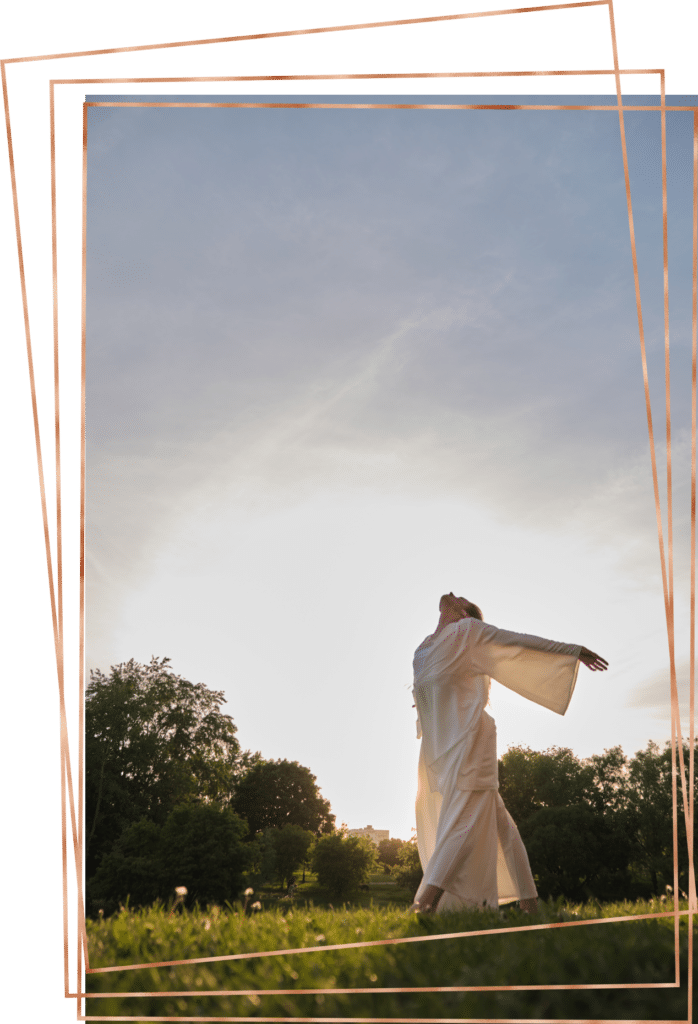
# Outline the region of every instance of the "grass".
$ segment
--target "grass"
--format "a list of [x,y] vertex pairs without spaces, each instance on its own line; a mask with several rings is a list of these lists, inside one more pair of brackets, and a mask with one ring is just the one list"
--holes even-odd
[[[360,891],[352,896],[351,905],[356,908],[381,908],[398,907],[405,910],[412,903],[413,889],[401,889],[392,877],[380,871],[369,876],[368,889]],[[330,896],[327,891],[319,886],[315,875],[307,871],[305,883],[298,881],[294,895],[294,905],[308,905],[320,908],[333,909],[335,904],[342,901]],[[290,902],[284,899],[285,889],[271,886],[262,886],[255,889],[255,898],[261,901],[265,910],[286,905]]]
[[[452,1017],[543,1017],[686,1020],[687,919],[681,919],[680,936],[682,988],[481,993],[399,993],[250,995],[207,996],[206,990],[320,989],[489,985],[653,983],[673,981],[673,918],[661,920],[603,924],[529,932],[283,955],[274,957],[87,975],[87,990],[115,995],[87,1001],[87,1015],[131,1017],[159,1016]],[[544,903],[534,920],[512,906],[503,915],[490,911],[470,911],[425,918],[407,914],[401,905],[319,907],[297,899],[294,905],[277,906],[247,917],[240,905],[189,910],[170,915],[166,908],[127,909],[107,920],[87,922],[91,967],[217,956],[227,954],[344,943],[523,925],[643,914],[671,908],[670,904],[644,901],[607,904]],[[191,991],[195,996],[123,996],[127,992]]]

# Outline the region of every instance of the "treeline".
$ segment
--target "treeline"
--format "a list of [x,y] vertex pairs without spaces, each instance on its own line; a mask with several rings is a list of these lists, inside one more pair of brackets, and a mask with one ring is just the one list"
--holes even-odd
[[264,760],[260,754],[241,750],[232,718],[221,712],[225,694],[190,682],[171,671],[168,658],[153,658],[147,666],[133,660],[113,667],[108,675],[93,670],[86,694],[86,882],[88,915],[111,914],[128,896],[133,906],[171,898],[175,887],[186,887],[188,902],[207,903],[235,899],[250,878],[265,875],[289,881],[320,837],[333,835],[335,818],[311,771],[297,762]]
[[[521,746],[508,749],[499,760],[500,792],[506,806],[520,829],[540,895],[582,900],[594,897],[601,900],[632,899],[665,894],[666,886],[673,886],[672,755],[670,742],[661,748],[651,740],[645,749],[628,758],[619,746],[585,759],[577,758],[569,748],[552,748],[541,753]],[[679,889],[688,892],[688,852],[679,775],[676,781],[678,789],[678,845]],[[688,770],[689,747],[684,744],[684,762]]]
[[[553,748],[540,752],[521,746],[509,748],[498,761],[500,792],[506,806],[518,826],[527,851],[540,896],[585,901],[593,898],[608,901],[666,895],[667,885],[673,889],[672,754],[669,742],[662,748],[650,740],[646,749],[628,758],[618,746],[586,759],[577,758],[569,748]],[[400,884],[416,890],[422,875],[416,844],[391,839],[380,844],[379,857]],[[688,852],[679,775],[677,783],[679,801],[678,836],[679,890],[688,892]],[[684,744],[684,762],[688,769],[689,747]]]
[[[297,762],[265,760],[260,754],[242,750],[232,718],[220,711],[225,695],[172,673],[168,659],[153,658],[148,666],[131,661],[113,667],[108,675],[93,671],[86,695],[86,875],[88,915],[110,914],[129,898],[131,906],[170,900],[176,887],[187,889],[187,902],[218,903],[236,899],[246,886],[274,880],[288,887],[299,869],[311,868],[333,897],[348,899],[370,872],[381,866],[403,887],[414,893],[422,877],[416,843],[389,839],[376,850],[369,840],[343,836],[312,772]],[[510,748],[499,760],[500,792],[522,835],[541,897],[564,896],[571,900],[636,898],[663,893],[673,879],[671,749],[652,743],[629,759],[619,746],[583,760],[564,747],[538,752],[526,747]],[[688,860],[684,817],[680,806],[678,821],[680,889],[688,890]]]

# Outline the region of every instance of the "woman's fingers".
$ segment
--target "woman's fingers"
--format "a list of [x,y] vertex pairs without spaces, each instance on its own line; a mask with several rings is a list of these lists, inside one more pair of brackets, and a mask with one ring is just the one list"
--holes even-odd
[[580,659],[591,671],[605,671],[608,667],[608,662],[597,654],[583,647],[580,653]]

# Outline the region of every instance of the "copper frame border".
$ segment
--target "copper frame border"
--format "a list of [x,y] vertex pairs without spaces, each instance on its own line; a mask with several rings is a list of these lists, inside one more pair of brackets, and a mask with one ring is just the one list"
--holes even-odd
[[249,41],[305,35],[388,27],[394,27],[478,18],[521,13],[534,13],[544,11],[609,5],[613,0],[579,0],[575,2],[550,5],[492,10],[418,18],[371,22],[319,27],[314,28],[201,39],[157,44],[147,44],[135,46],[71,52],[7,59],[3,63],[13,63],[81,56],[89,56],[199,45]]
[[[525,926],[521,928],[506,928],[395,939],[281,950],[249,954],[235,954],[218,957],[190,958],[185,960],[156,962],[118,967],[98,968],[86,968],[87,974],[181,965],[192,963],[205,963],[279,955],[294,955],[299,953],[342,949],[489,934],[497,934],[562,927],[673,916],[675,920],[675,968],[676,978],[675,982],[639,984],[538,985],[421,987],[415,988],[385,988],[375,987],[364,989],[286,989],[226,990],[166,992],[90,993],[89,998],[162,996],[241,995],[283,995],[364,993],[385,994],[400,992],[451,992],[511,990],[515,991],[647,988],[674,988],[679,986],[678,918],[687,915],[691,911],[679,911],[675,913],[644,915],[633,915],[623,918],[607,918],[584,921]],[[541,109],[596,110],[618,111],[621,118],[623,113],[622,100],[619,93],[618,105],[573,105],[451,104],[311,103],[259,102],[155,101],[85,101],[83,108],[96,107],[253,108],[331,109],[466,109],[537,110]],[[668,307],[667,226],[665,128],[665,109],[693,111],[695,116],[698,108],[688,107],[677,107],[667,108],[663,102],[659,107],[640,107],[632,105],[632,110],[647,110],[662,112],[662,173],[663,195],[664,293],[667,390],[668,396]],[[652,456],[654,460],[654,440],[651,421],[651,407],[647,389],[648,415]],[[674,842],[675,880],[676,884],[678,871],[678,844]],[[670,445],[670,404],[667,408],[667,438]],[[89,1015],[84,1020],[110,1020],[114,1018]],[[674,799],[674,818],[676,818],[676,780],[674,775],[673,779]],[[643,365],[646,373],[646,364],[643,330],[642,337]],[[55,81],[51,84],[84,84],[74,80],[69,83],[65,81]],[[641,325],[641,307],[638,284],[638,315]],[[671,477],[669,460],[668,489],[671,497]],[[669,530],[669,552],[672,547],[672,534]],[[673,602],[673,591],[669,589],[669,601]],[[630,204],[629,182],[627,188],[627,199]],[[631,245],[635,252],[634,231]],[[658,516],[662,517],[660,507],[657,501]],[[660,545],[660,552],[663,561],[664,548]],[[675,667],[672,660],[672,674],[675,678]],[[670,570],[669,582],[673,584],[673,577]],[[673,641],[669,647],[673,658]],[[627,156],[624,145],[624,158],[627,164]],[[664,575],[666,604],[666,573]],[[141,1019],[171,1019],[150,1017]],[[672,716],[672,735],[674,731],[674,721]],[[662,101],[664,83],[662,73]],[[678,824],[674,820],[674,833]],[[661,531],[661,517],[658,526]],[[671,510],[668,517],[671,523]],[[656,462],[654,476],[656,481]],[[674,887],[678,892],[678,883]]]
[[[46,560],[59,700],[59,727],[60,727],[60,810],[61,810],[61,856],[63,870],[61,876],[63,890],[63,949],[66,954],[69,948],[67,815],[70,815],[74,847],[74,870],[78,881],[78,864],[82,866],[82,828],[77,811],[82,811],[82,770],[84,761],[82,728],[83,699],[84,699],[84,536],[81,528],[79,600],[81,614],[79,684],[80,724],[78,729],[78,802],[77,809],[73,784],[73,767],[68,742],[63,640],[62,553],[59,542],[62,535],[62,495],[60,490],[60,411],[59,390],[58,315],[57,315],[57,220],[55,191],[55,108],[52,106],[49,144],[51,154],[51,262],[52,262],[53,370],[54,371],[54,461],[55,461],[56,576],[54,581],[21,225],[19,215],[7,76],[8,64],[71,57],[226,43],[412,25],[426,25],[450,20],[605,6],[608,13],[614,67],[612,73],[597,70],[575,72],[548,71],[548,72],[413,73],[316,76],[226,76],[224,79],[210,77],[171,78],[164,81],[162,79],[68,79],[59,84],[97,84],[109,81],[111,83],[160,82],[163,84],[194,81],[347,81],[347,80],[513,78],[568,76],[613,75],[623,144],[627,202],[637,284],[637,266],[624,141],[621,75],[659,73],[662,117],[662,200],[664,214],[664,240],[666,240],[665,111],[665,73],[661,69],[625,71],[619,68],[615,15],[612,0],[583,0],[577,3],[469,12],[464,14],[399,19],[399,21],[318,28],[232,37],[0,59],[1,76],[21,301],[27,345],[28,371],[41,501],[42,527]],[[681,733],[673,662],[673,587],[672,587],[671,495],[670,495],[670,411],[667,403],[668,580],[664,561],[649,391],[646,389],[671,672],[672,775],[674,806],[673,805],[674,881],[677,872],[677,805],[675,805],[675,754],[677,754],[677,732]],[[698,114],[694,108],[694,292],[693,292],[692,554],[695,554],[696,180],[698,179],[697,162]],[[87,965],[87,946],[85,941],[84,901],[78,884],[79,919],[76,975],[79,978],[81,964]],[[83,301],[82,330],[81,330],[81,404],[80,405],[81,442],[84,440],[84,301],[85,301],[85,272],[83,263],[81,288]],[[690,751],[690,792],[687,800],[686,779],[682,770],[682,792],[688,825],[693,819],[693,748]],[[668,322],[666,312],[668,308],[667,252],[664,244],[665,374],[668,394]],[[690,853],[690,921],[696,907],[692,828],[688,829]],[[78,991],[71,993],[67,957],[63,962],[64,994],[78,1002],[88,994],[77,984]],[[691,649],[695,649],[695,565],[692,562],[691,623]],[[84,522],[84,445],[81,444],[81,476],[80,521]],[[266,1020],[272,1018],[149,1018],[154,1020]],[[691,660],[691,737],[694,735],[694,663]],[[637,286],[639,324],[643,351],[643,368],[646,375],[642,310]],[[692,972],[689,958],[689,1019],[692,1005]],[[675,934],[678,938],[679,916],[682,914],[674,908]],[[307,1018],[308,1020],[352,1020],[352,1018]],[[477,109],[487,109],[485,104],[467,104]],[[692,950],[692,931],[689,929],[689,949]],[[83,133],[83,190],[85,175]],[[524,930],[554,926],[530,926]],[[50,86],[54,105],[54,83]],[[92,1018],[130,1020],[135,1018]],[[536,103],[534,109],[547,109]],[[680,750],[683,769],[683,749]],[[481,933],[461,933],[465,936]],[[77,1019],[85,1019],[84,1015],[78,1015]],[[678,967],[678,946],[677,946],[677,967]],[[83,191],[83,209],[85,208]],[[649,915],[666,916],[667,914]]]

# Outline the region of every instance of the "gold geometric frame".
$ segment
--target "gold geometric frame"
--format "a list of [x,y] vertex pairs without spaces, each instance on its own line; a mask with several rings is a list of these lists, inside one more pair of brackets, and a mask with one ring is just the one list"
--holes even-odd
[[[215,78],[215,81],[259,81],[272,79],[275,80],[355,79],[445,77],[526,76],[543,74],[615,74],[617,104],[615,106],[564,106],[536,105],[534,108],[522,106],[513,109],[604,109],[619,112],[654,484],[660,556],[670,652],[671,700],[672,701],[672,763],[676,767],[677,737],[681,737],[674,659],[673,534],[672,534],[672,503],[671,503],[671,419],[669,406],[668,257],[666,220],[666,145],[665,145],[665,110],[692,110],[694,115],[693,394],[692,395],[692,491],[691,491],[691,676],[690,676],[690,778],[687,786],[684,767],[682,762],[682,801],[687,824],[687,836],[689,841],[690,901],[689,910],[689,1006],[687,1019],[690,1020],[692,1002],[692,917],[696,910],[695,878],[693,870],[692,829],[693,820],[694,636],[695,635],[695,437],[696,437],[695,406],[696,405],[696,249],[698,242],[696,233],[696,180],[698,175],[698,107],[667,107],[664,102],[664,71],[621,71],[618,66],[612,0],[593,0],[585,3],[553,5],[552,6],[503,11],[487,11],[466,15],[450,15],[442,18],[405,19],[397,22],[374,23],[373,25],[310,29],[301,32],[265,33],[267,38],[568,8],[608,6],[615,68],[603,71],[423,73],[422,74],[389,75],[238,76],[237,78]],[[620,74],[659,73],[661,78],[661,105],[657,107],[633,107],[632,109],[660,111],[662,120],[662,180],[663,180],[664,235],[665,359],[667,388],[667,495],[668,495],[667,553],[664,546],[623,120]],[[29,333],[29,304],[24,270],[17,186],[16,183],[6,66],[26,60],[55,59],[64,56],[93,56],[94,54],[118,51],[90,51],[82,54],[52,55],[46,58],[19,58],[1,62],[17,233],[18,259],[24,309],[26,340],[29,365],[60,700],[61,760],[62,764],[65,979],[66,979],[66,997],[77,998],[78,1019],[110,1019],[80,1016],[83,995],[78,964],[76,991],[70,992],[68,982],[67,834],[66,817],[69,806],[78,888],[78,957],[81,949],[86,957],[87,951],[84,943],[84,922],[82,917],[82,717],[80,717],[79,767],[77,814],[68,739],[68,722],[64,689],[63,609],[64,610],[62,559],[62,495],[61,494],[60,469],[61,471],[59,381],[58,381],[58,264],[57,264],[57,191],[56,191],[54,81],[50,87],[51,147],[52,148],[52,234],[53,278],[54,278],[54,397],[55,397],[56,489],[55,488],[56,524],[55,524],[55,584],[47,501],[41,451],[37,390],[35,390],[31,334]],[[559,925],[528,925],[525,929],[496,929],[497,934],[505,931],[535,930],[548,927],[571,927],[611,920],[634,920],[635,918],[601,919],[600,921],[571,922]],[[543,989],[575,988],[656,987],[654,986],[502,986],[493,988]],[[432,941],[447,936],[414,937],[402,940],[380,940],[372,943],[350,943],[347,947],[395,943],[408,941]],[[512,105],[488,104],[448,105],[466,109],[512,109]],[[677,875],[677,807],[674,799],[673,832],[674,833],[674,868]],[[189,46],[197,43],[161,44],[161,46],[122,48],[122,51],[158,49],[171,46]],[[80,626],[83,621],[84,578],[80,573]],[[661,987],[676,987],[678,985],[678,944],[675,946],[676,971],[675,983],[662,983]],[[674,916],[676,941],[680,911],[643,917]],[[94,84],[126,80],[103,79],[80,80]],[[82,636],[80,633],[80,685],[82,695]],[[287,950],[253,954],[259,956],[288,954]],[[55,82],[55,85],[78,84],[79,80],[72,79]],[[188,1018],[202,1020],[214,1019],[256,1020],[260,1018]],[[216,43],[224,40],[198,40],[198,44]],[[191,79],[157,79],[155,81],[191,81]],[[450,989],[450,991],[483,990],[471,986],[469,989]],[[334,106],[334,104],[303,104],[303,106]],[[205,958],[206,960],[232,959],[237,957]],[[673,777],[674,797],[676,798],[676,774]],[[465,936],[483,934],[482,932],[462,933]],[[152,79],[128,79],[128,81],[153,81]],[[204,104],[206,105],[248,105],[248,104]],[[163,1018],[122,1018],[119,1019],[163,1019]],[[336,104],[337,106],[357,106],[357,104]],[[683,762],[682,748],[679,746],[680,760]],[[343,1020],[366,1019],[366,1018],[339,1018]],[[84,260],[83,260],[83,295],[84,295]],[[125,968],[108,968],[99,970],[116,970]],[[83,507],[84,493],[81,495],[81,508]],[[240,37],[225,42],[240,41]],[[271,104],[253,104],[255,106],[266,106]],[[316,947],[326,949],[344,947]],[[312,952],[312,947],[301,952]],[[366,991],[381,992],[375,988]],[[192,961],[175,961],[178,964]],[[425,107],[442,105],[419,105]],[[84,482],[84,460],[82,478]]]

